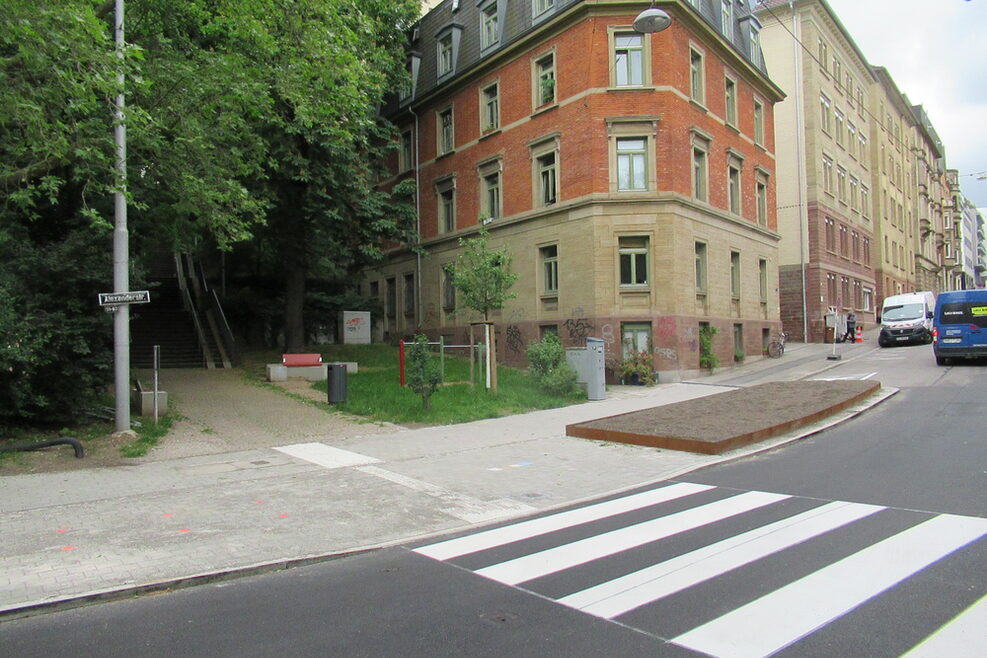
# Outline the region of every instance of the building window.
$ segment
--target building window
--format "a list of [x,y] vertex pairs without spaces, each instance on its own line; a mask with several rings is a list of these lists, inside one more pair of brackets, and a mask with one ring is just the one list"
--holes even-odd
[[847,200],[847,171],[842,167],[837,167],[837,195],[839,200],[845,203]]
[[555,0],[534,0],[533,5],[533,15],[536,17],[540,17],[551,11],[555,5]]
[[766,303],[768,299],[768,287],[767,264],[767,260],[763,259],[759,259],[758,262],[759,288],[759,298],[762,303]]
[[536,60],[534,68],[535,74],[535,84],[534,97],[536,100],[536,107],[540,107],[547,104],[554,103],[556,99],[556,83],[554,53],[551,53]]
[[556,155],[554,151],[541,156],[536,159],[536,163],[539,186],[538,193],[539,205],[545,206],[553,204],[557,201],[557,170]]
[[621,354],[624,359],[629,358],[633,352],[649,354],[651,351],[651,324],[646,322],[625,322],[621,324]]
[[756,184],[757,210],[757,220],[759,225],[763,226],[767,226],[768,222],[768,189],[767,184],[763,181],[759,180]]
[[449,188],[439,193],[440,233],[449,233],[455,231],[456,227],[455,208],[455,192],[453,188]]
[[847,122],[847,137],[846,146],[851,158],[856,159],[857,157],[857,143],[858,145],[857,131],[855,125],[851,122]]
[[829,273],[827,276],[827,298],[829,306],[838,306],[837,289],[837,283],[835,274]]
[[862,310],[866,311],[870,311],[872,309],[873,291],[867,288],[862,288]]
[[860,239],[859,235],[856,231],[852,231],[851,234],[852,256],[855,262],[860,262]]
[[414,274],[406,274],[404,277],[404,292],[403,296],[404,306],[404,314],[407,316],[413,316],[415,311],[415,295]]
[[499,42],[498,18],[498,9],[497,2],[490,2],[490,4],[481,9],[481,51],[494,46]]
[[691,93],[691,99],[701,105],[705,103],[705,83],[703,55],[699,52],[690,48],[690,71]]
[[741,188],[740,167],[732,163],[728,167],[728,199],[730,212],[739,215],[741,214]]
[[739,299],[741,290],[741,256],[739,252],[735,251],[731,251],[730,256],[730,278],[731,294],[734,299]]
[[442,297],[443,309],[447,311],[451,311],[455,309],[456,303],[456,290],[453,284],[453,277],[451,272],[443,267],[442,288]]
[[844,127],[845,123],[843,112],[838,109],[834,111],[834,137],[838,145],[845,147]]
[[869,266],[871,261],[871,246],[870,239],[865,237],[863,240],[863,261],[865,265]]
[[820,66],[823,71],[827,71],[828,61],[828,45],[820,38],[818,42],[818,62]]
[[695,287],[697,293],[705,293],[707,290],[708,272],[707,255],[707,244],[703,242],[695,242]]
[[646,160],[646,139],[642,137],[627,137],[616,139],[618,190],[622,191],[647,189]]
[[643,35],[636,33],[615,33],[613,37],[614,51],[614,85],[619,86],[639,86],[644,84],[644,44]]
[[845,226],[841,225],[839,228],[839,237],[840,255],[844,257],[848,257],[849,251],[848,230]]
[[825,247],[827,251],[835,252],[836,246],[836,236],[835,223],[833,219],[827,217],[825,220]]
[[752,18],[749,32],[750,42],[750,59],[753,65],[758,68],[762,68],[762,55],[759,40],[759,29]]
[[445,154],[451,152],[454,147],[454,136],[453,111],[451,107],[444,110],[439,113],[439,143],[438,147],[439,155]]
[[851,176],[849,178],[849,203],[851,210],[856,211],[858,210],[858,196],[859,182],[855,177]]
[[558,245],[551,245],[539,248],[542,267],[542,293],[549,295],[558,293],[559,287],[558,262]]
[[499,128],[500,123],[499,110],[499,86],[497,82],[484,87],[481,91],[481,132],[491,131]]
[[412,169],[414,165],[413,154],[413,147],[412,132],[409,130],[401,133],[399,157],[399,172],[404,172]]
[[820,95],[820,125],[823,131],[827,133],[831,133],[831,113],[832,113],[830,100],[824,95]]
[[644,287],[648,285],[649,238],[645,237],[619,237],[619,253],[620,287]]
[[438,64],[437,68],[439,77],[449,74],[453,71],[453,33],[450,31],[437,39],[437,58]]
[[730,42],[732,42],[734,37],[734,25],[732,7],[732,0],[722,0],[721,5],[721,29],[725,38]]
[[727,125],[736,126],[737,118],[737,97],[736,82],[729,78],[725,78],[725,117]]
[[755,99],[753,105],[754,133],[754,140],[757,145],[764,145],[765,136],[764,107],[762,103]]
[[387,317],[393,320],[396,316],[396,278],[387,278],[385,284],[386,288],[385,311]]
[[483,176],[483,185],[482,212],[488,219],[492,220],[501,217],[501,175],[499,171]]
[[734,352],[736,357],[738,355],[742,356],[744,353],[743,326],[741,323],[734,323],[733,326]]
[[823,156],[823,188],[826,193],[833,194],[833,162],[829,157]]
[[707,153],[705,149],[694,145],[693,150],[693,194],[696,199],[703,201],[707,201]]
[[870,214],[869,211],[869,189],[865,186],[861,186],[860,190],[861,212],[864,218],[868,218]]

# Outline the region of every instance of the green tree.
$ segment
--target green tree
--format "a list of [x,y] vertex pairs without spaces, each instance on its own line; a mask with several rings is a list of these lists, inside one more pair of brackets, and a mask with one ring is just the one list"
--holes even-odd
[[509,291],[519,276],[511,270],[512,257],[506,246],[496,249],[491,249],[488,244],[490,235],[484,227],[475,237],[458,240],[462,251],[454,262],[445,267],[452,277],[453,286],[461,293],[463,302],[470,308],[481,314],[485,321],[489,321],[489,311],[502,308],[506,300],[514,298],[518,295]]
[[[0,318],[7,372],[17,372],[17,406],[0,399],[0,416],[10,413],[22,417],[72,409],[89,400],[111,364],[109,316],[98,311],[94,296],[111,282],[110,234],[114,185],[113,103],[120,66],[126,72],[129,219],[134,265],[157,248],[184,250],[207,243],[223,249],[250,241],[283,285],[288,345],[297,346],[305,339],[302,314],[306,278],[316,276],[345,281],[349,272],[381,256],[381,246],[389,241],[414,241],[410,184],[378,191],[377,171],[394,131],[376,112],[385,94],[404,83],[404,30],[418,14],[418,0],[127,0],[127,52],[122,62],[114,51],[112,2],[89,0],[7,0],[0,4],[0,272],[5,300],[18,313]],[[4,340],[22,332],[24,322],[37,329],[29,342]],[[69,396],[50,390],[54,380],[75,382]],[[44,369],[62,364],[57,378]]]
[[[511,255],[506,246],[496,249],[490,249],[488,245],[489,233],[482,227],[475,237],[459,239],[459,244],[462,249],[455,262],[447,265],[446,269],[452,277],[452,284],[461,293],[463,302],[469,307],[481,314],[485,322],[489,322],[489,315],[491,310],[502,308],[505,301],[518,296],[510,290],[518,276],[511,268]],[[497,371],[496,342],[491,340],[489,345],[491,382],[491,388],[496,390],[497,386],[496,369]]]
[[422,398],[422,409],[428,410],[430,405],[430,397],[437,389],[441,381],[441,373],[428,348],[428,337],[420,334],[415,336],[415,341],[409,344],[406,375],[408,386]]

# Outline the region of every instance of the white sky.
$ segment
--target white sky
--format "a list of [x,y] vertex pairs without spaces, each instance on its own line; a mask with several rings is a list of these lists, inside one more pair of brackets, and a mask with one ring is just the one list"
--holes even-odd
[[987,0],[826,0],[870,64],[885,67],[911,103],[923,105],[945,147],[947,167],[959,170],[963,193],[978,207],[987,207],[987,181],[968,175],[987,171]]

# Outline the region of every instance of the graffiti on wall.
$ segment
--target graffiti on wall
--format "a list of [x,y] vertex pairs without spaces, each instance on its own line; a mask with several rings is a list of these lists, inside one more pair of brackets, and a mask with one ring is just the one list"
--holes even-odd
[[657,335],[661,338],[673,338],[676,336],[677,326],[674,318],[668,317],[661,317],[657,323]]
[[604,343],[604,351],[605,355],[611,354],[615,338],[613,328],[613,326],[609,324],[604,324],[601,328],[601,332]]
[[509,350],[514,353],[521,353],[524,349],[524,341],[522,332],[518,326],[512,324],[507,327],[506,332],[506,342]]
[[676,350],[671,348],[655,348],[654,351],[655,355],[661,358],[673,361],[678,361],[678,354]]
[[593,332],[594,326],[585,318],[579,318],[575,319],[568,319],[563,323],[568,332],[570,341],[576,343],[583,341]]

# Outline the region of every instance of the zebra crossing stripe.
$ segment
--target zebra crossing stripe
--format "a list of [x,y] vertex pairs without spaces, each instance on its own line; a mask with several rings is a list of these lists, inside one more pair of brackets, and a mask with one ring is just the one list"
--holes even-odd
[[476,570],[479,575],[507,584],[512,585],[527,581],[626,550],[790,498],[786,495],[761,492],[749,492],[627,527],[601,534]]
[[418,548],[414,552],[439,560],[446,560],[559,530],[669,501],[711,489],[712,486],[687,483],[678,483],[672,485],[544,517],[538,518],[453,539]]
[[784,648],[949,554],[987,534],[987,519],[941,515],[890,537],[673,639],[674,644],[711,655],[738,658],[767,655]]
[[589,614],[609,619],[750,563],[754,561],[885,509],[879,506],[838,502],[833,502],[726,539],[627,575],[558,599],[562,604],[579,609]]
[[946,655],[952,658],[980,658],[984,653],[987,642],[987,595],[976,602],[955,618],[910,651],[904,654],[903,658],[939,658]]

